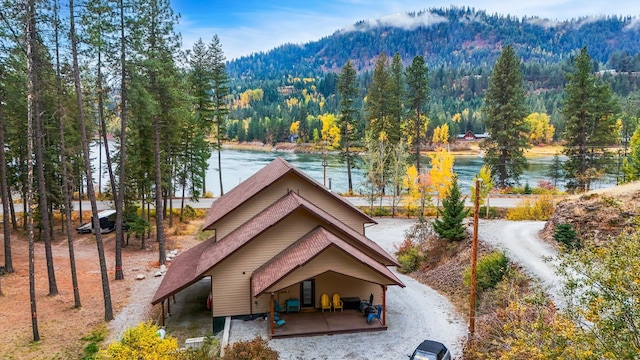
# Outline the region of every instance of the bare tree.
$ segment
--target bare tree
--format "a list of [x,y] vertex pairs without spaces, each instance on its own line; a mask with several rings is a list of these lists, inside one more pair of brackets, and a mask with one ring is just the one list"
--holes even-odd
[[[5,264],[4,262],[5,272],[10,273],[14,272],[12,260],[11,245],[10,216],[9,204],[11,200],[8,189],[7,172],[5,148],[4,146],[0,146],[0,186],[2,199],[3,217],[4,250]],[[3,101],[5,96],[4,89],[0,89],[0,144],[5,144]],[[0,66],[0,78],[3,78],[3,68]],[[0,296],[2,293],[0,290]]]

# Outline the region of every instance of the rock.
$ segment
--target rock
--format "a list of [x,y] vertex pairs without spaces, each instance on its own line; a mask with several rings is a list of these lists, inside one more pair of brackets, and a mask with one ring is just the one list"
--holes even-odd
[[143,274],[139,274],[134,278],[137,280],[142,280],[146,278],[147,277]]
[[166,272],[166,264],[165,266],[164,264],[160,266],[160,272],[162,273]]
[[159,277],[163,275],[164,274],[160,271],[159,271],[155,273],[154,276],[155,277]]

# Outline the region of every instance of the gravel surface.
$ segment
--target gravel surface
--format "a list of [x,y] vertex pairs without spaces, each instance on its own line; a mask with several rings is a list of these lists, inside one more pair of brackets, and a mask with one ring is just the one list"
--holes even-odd
[[548,243],[541,240],[538,235],[545,225],[545,221],[521,221],[491,220],[479,222],[478,236],[481,240],[503,250],[510,259],[523,267],[527,274],[539,280],[543,288],[551,297],[558,306],[562,307],[562,292],[563,284],[560,278],[556,275],[555,268],[558,262],[556,249]]
[[[447,345],[456,359],[462,358],[462,344],[466,337],[467,331],[466,321],[457,313],[448,299],[432,289],[407,276],[396,274],[407,287],[390,286],[387,295],[387,331],[368,333],[360,333],[296,338],[272,339],[269,345],[280,353],[280,359],[404,359],[425,339],[437,340]],[[391,254],[395,253],[394,246],[404,240],[404,231],[414,224],[416,220],[382,218],[377,220],[380,224],[366,228],[366,235]],[[231,326],[230,341],[249,340],[257,336],[268,337],[267,330],[264,320],[245,321],[233,320]]]

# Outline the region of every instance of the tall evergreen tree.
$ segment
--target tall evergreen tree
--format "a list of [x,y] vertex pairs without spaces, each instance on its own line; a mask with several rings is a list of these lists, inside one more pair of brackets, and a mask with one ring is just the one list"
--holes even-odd
[[618,134],[615,115],[619,110],[617,102],[611,93],[610,86],[606,83],[598,81],[592,71],[591,59],[585,46],[572,62],[575,68],[573,73],[567,75],[568,82],[565,88],[565,97],[562,110],[562,114],[565,120],[565,131],[564,135],[565,145],[564,154],[568,156],[568,160],[564,163],[565,177],[571,181],[574,188],[579,192],[588,191],[593,181],[604,174],[607,166],[611,161],[611,154],[606,148],[618,142]]
[[438,212],[442,215],[441,218],[435,219],[433,223],[434,231],[441,237],[450,241],[456,241],[463,240],[466,236],[466,231],[463,222],[468,214],[468,209],[465,208],[465,200],[461,195],[457,175],[454,175],[451,188],[446,197],[442,201],[442,210],[438,208]]
[[387,134],[388,140],[392,148],[400,142],[402,130],[402,126],[404,115],[403,101],[404,99],[404,92],[403,64],[399,53],[395,53],[390,66],[389,75],[389,86],[387,92],[389,107],[389,119],[390,125]]
[[407,130],[410,135],[409,137],[412,141],[412,145],[414,149],[416,158],[416,169],[419,175],[421,172],[421,167],[420,154],[423,136],[425,131],[427,119],[423,122],[423,112],[425,105],[429,98],[430,91],[428,77],[428,69],[422,56],[416,56],[413,60],[410,66],[406,68],[406,74],[408,89],[408,103],[410,108],[415,115],[409,117],[407,124]]
[[493,173],[497,178],[497,186],[502,188],[517,182],[524,169],[528,167],[528,163],[524,155],[524,150],[529,147],[527,125],[525,118],[529,113],[525,105],[525,93],[520,69],[521,63],[514,50],[511,46],[507,45],[503,50],[494,67],[489,86],[485,96],[483,110],[486,122],[486,129],[490,136],[481,145],[486,152],[485,163],[491,167]]
[[368,123],[367,125],[368,137],[374,140],[378,139],[381,133],[388,133],[392,125],[390,118],[389,96],[388,91],[390,88],[390,77],[388,69],[388,57],[383,51],[378,58],[373,73],[373,77],[368,89],[365,107]]
[[337,87],[340,97],[340,127],[342,136],[343,150],[346,162],[348,182],[348,193],[353,194],[353,186],[351,170],[353,166],[353,155],[350,148],[352,142],[354,138],[356,127],[356,110],[354,106],[355,99],[358,94],[358,89],[356,79],[356,72],[352,65],[351,61],[347,61],[340,74]]
[[220,190],[221,197],[224,193],[222,177],[221,158],[222,141],[226,133],[226,117],[229,112],[227,96],[229,95],[229,88],[228,86],[229,78],[226,71],[225,58],[218,36],[214,35],[208,49],[211,55],[212,67],[212,79],[211,86],[213,102],[213,130],[216,141],[215,147],[217,151],[218,159],[218,169]]
[[104,245],[102,239],[100,228],[100,224],[94,187],[90,156],[88,135],[85,122],[83,96],[78,60],[77,41],[75,27],[75,17],[73,0],[69,0],[70,22],[70,26],[69,30],[71,43],[73,76],[76,95],[76,102],[78,113],[78,119],[80,126],[82,149],[84,162],[87,191],[91,204],[92,212],[92,226],[95,234],[101,274],[104,306],[105,313],[104,317],[105,321],[111,321],[113,318],[113,310],[109,285],[108,271],[104,251]]

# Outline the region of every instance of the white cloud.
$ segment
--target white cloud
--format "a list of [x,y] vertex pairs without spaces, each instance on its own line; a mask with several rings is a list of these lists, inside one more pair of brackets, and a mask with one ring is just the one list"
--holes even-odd
[[553,28],[558,26],[562,23],[556,20],[544,19],[536,17],[537,18],[528,18],[524,21],[532,25],[536,25],[546,29]]
[[634,18],[622,29],[625,31],[640,30],[640,18]]
[[419,15],[410,15],[407,13],[398,13],[377,19],[370,19],[356,25],[351,25],[344,29],[344,31],[368,30],[380,27],[394,27],[406,30],[413,30],[419,27],[427,27],[448,21],[447,19],[438,15],[429,12],[425,12]]

